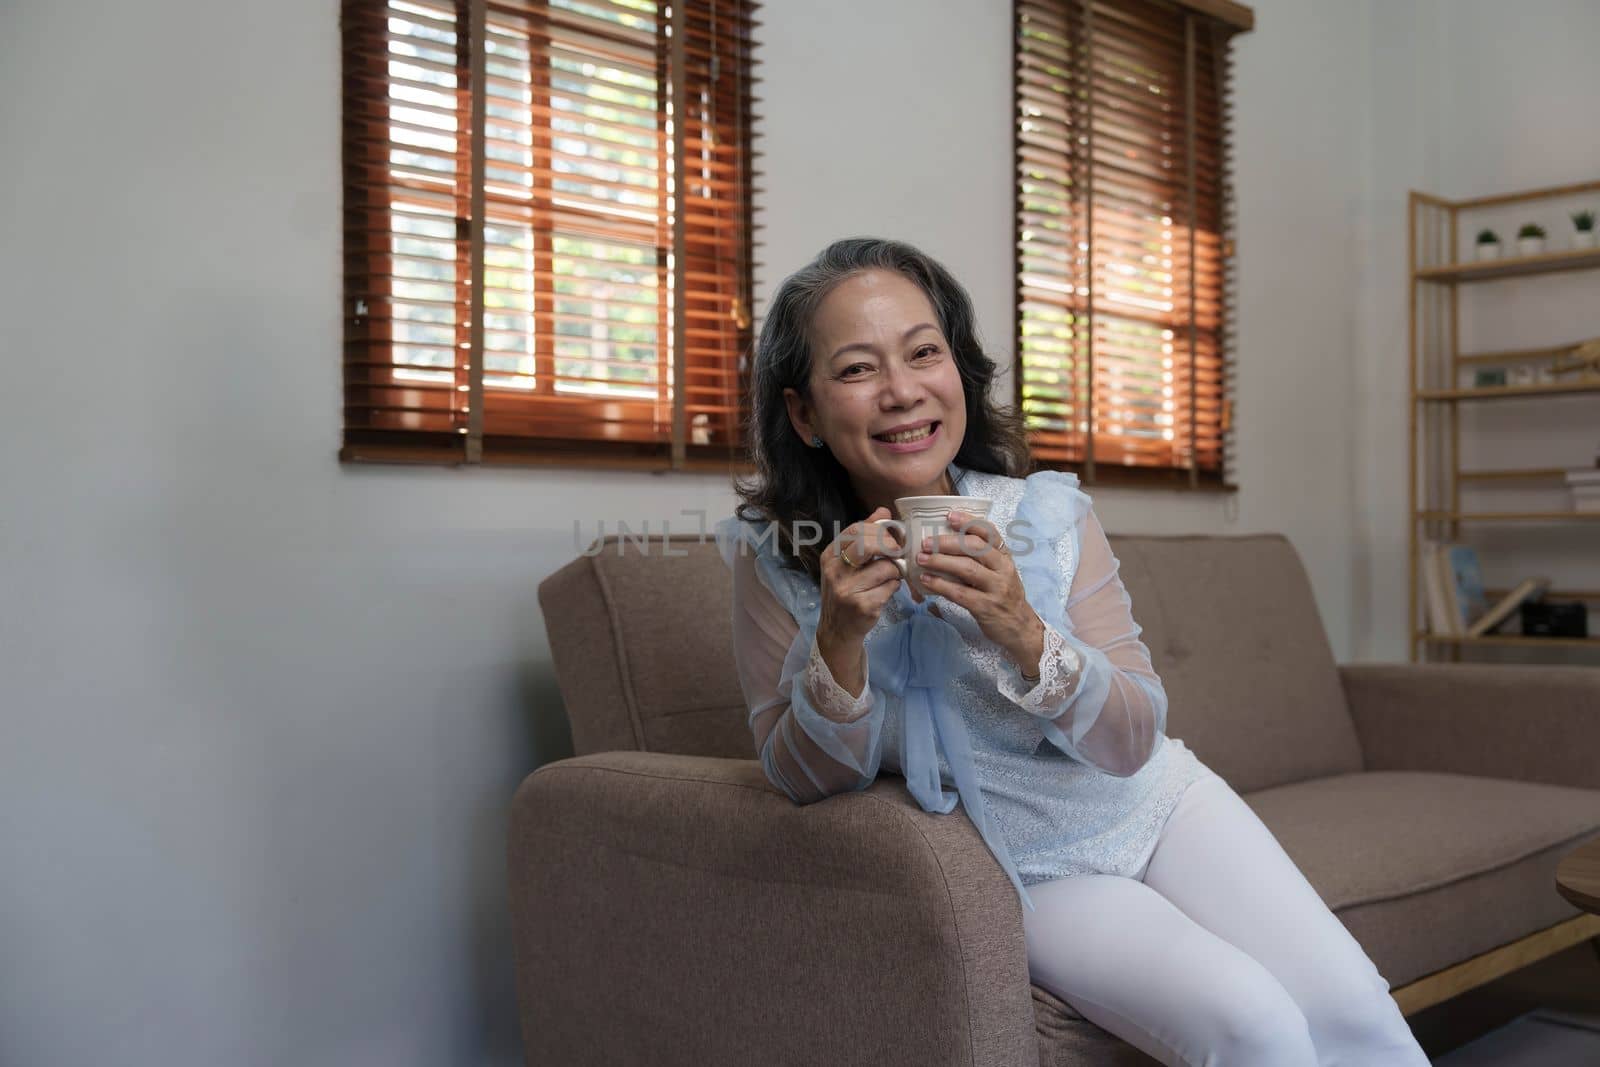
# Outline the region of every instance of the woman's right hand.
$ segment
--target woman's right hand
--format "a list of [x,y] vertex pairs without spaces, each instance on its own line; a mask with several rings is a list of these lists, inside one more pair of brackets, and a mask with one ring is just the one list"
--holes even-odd
[[[857,651],[898,588],[903,577],[893,557],[904,558],[904,532],[888,522],[893,516],[887,507],[879,507],[866,518],[845,528],[821,554],[821,605],[817,633],[819,649],[826,655],[830,649],[840,653]],[[839,557],[841,546],[855,566]]]

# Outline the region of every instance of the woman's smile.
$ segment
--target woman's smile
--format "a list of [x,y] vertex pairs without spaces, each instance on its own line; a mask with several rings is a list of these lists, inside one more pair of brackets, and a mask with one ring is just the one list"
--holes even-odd
[[887,450],[893,452],[912,452],[923,451],[936,445],[941,425],[940,421],[934,420],[930,422],[925,422],[913,429],[895,433],[874,435],[874,440]]

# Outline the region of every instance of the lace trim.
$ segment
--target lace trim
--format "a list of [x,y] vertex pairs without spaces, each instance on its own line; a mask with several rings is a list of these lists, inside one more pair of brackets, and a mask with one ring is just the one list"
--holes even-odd
[[835,722],[848,723],[863,717],[871,711],[873,706],[870,682],[864,684],[860,697],[853,696],[835,680],[813,639],[804,681],[813,707],[820,715]]
[[1068,643],[1065,637],[1045,622],[1045,645],[1039,666],[1040,678],[1030,689],[1015,663],[996,675],[998,690],[1014,703],[1033,714],[1046,718],[1053,718],[1060,713],[1060,706],[1074,692],[1081,677],[1084,662],[1080,653]]

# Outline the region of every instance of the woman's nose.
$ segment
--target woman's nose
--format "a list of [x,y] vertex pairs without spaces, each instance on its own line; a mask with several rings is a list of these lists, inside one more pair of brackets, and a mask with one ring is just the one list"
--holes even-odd
[[884,405],[893,408],[902,408],[911,406],[923,392],[922,387],[911,369],[902,365],[890,364],[887,373],[882,377],[883,385],[882,394],[880,398]]

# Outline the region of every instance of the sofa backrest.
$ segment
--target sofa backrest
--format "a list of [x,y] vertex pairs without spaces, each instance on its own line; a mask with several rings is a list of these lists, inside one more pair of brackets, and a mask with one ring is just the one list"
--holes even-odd
[[[1361,756],[1331,652],[1298,554],[1282,535],[1168,537],[1108,534],[1146,644],[1169,697],[1168,734],[1179,738],[1239,792],[1361,769]],[[624,749],[755,759],[732,653],[730,574],[712,539],[677,535],[640,541],[608,536],[539,584],[539,594],[577,755]]]
[[1363,769],[1361,750],[1332,653],[1303,564],[1290,542],[1282,534],[1161,536],[1107,534],[1142,637],[1169,698],[1167,734],[1179,738],[1239,793]]
[[539,584],[538,593],[553,654],[555,672],[567,710],[576,756],[602,751],[631,750],[756,759],[732,651],[732,575],[709,533],[703,541],[695,534],[631,539],[606,536]]

